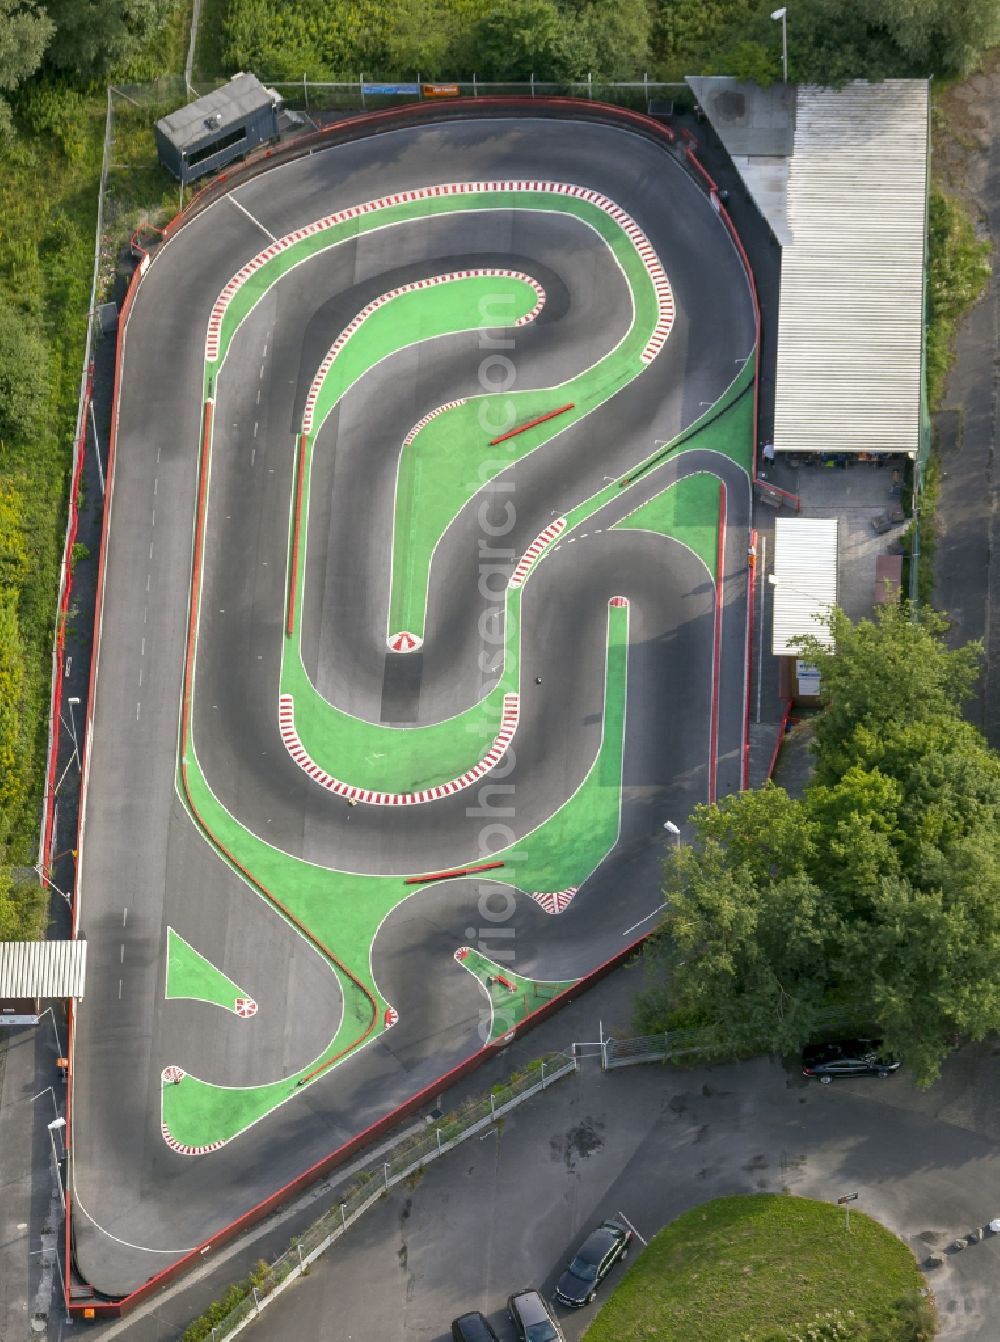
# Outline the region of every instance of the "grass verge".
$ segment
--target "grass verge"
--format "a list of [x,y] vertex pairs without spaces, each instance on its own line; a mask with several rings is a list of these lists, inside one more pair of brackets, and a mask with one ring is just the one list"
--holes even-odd
[[843,1209],[831,1204],[773,1193],[719,1199],[688,1211],[661,1231],[637,1260],[586,1333],[586,1342],[619,1342],[623,1339],[654,1339],[665,1342],[819,1342],[826,1339],[863,1339],[867,1342],[923,1342],[935,1335],[935,1312],[931,1300],[921,1294],[924,1279],[905,1244],[864,1213],[851,1212],[848,1230]]

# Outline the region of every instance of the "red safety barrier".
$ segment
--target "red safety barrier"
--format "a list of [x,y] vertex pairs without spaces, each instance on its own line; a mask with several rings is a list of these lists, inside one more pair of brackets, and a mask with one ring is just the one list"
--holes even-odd
[[[754,626],[754,602],[756,581],[758,534],[757,529],[752,529],[748,557],[748,582],[746,626],[747,630],[746,641],[746,685],[743,754],[741,787],[745,791],[749,786],[750,752],[750,688],[752,677],[753,638]],[[759,634],[763,638],[763,627]]]
[[776,767],[781,748],[786,732],[788,723],[791,717],[792,701],[789,697],[786,703],[780,726],[777,740],[774,747],[768,769],[768,779],[772,778]]
[[721,639],[722,627],[726,530],[727,492],[725,482],[719,479],[719,515],[714,626],[713,673],[710,731],[709,802],[714,803],[717,793],[717,781],[718,741],[720,710]]
[[296,469],[296,491],[292,548],[290,567],[286,636],[291,638],[294,628],[301,519],[302,502],[307,438],[305,434],[301,434]]
[[490,446],[496,446],[562,414],[574,409],[576,403],[568,403],[558,408],[536,417],[490,441]]
[[[276,151],[249,156],[241,166],[216,175],[160,232],[165,243],[212,201],[262,172],[312,153],[314,149],[418,121],[435,122],[453,116],[539,113],[548,110],[601,123],[628,126],[652,139],[674,143],[675,132],[642,113],[599,102],[571,98],[490,95],[389,108],[339,120]],[[529,1014],[508,1035],[472,1055],[348,1141],[121,1299],[80,1299],[71,1294],[71,1272],[67,1269],[64,1299],[67,1310],[78,1319],[89,1309],[98,1320],[120,1317],[187,1270],[204,1262],[205,1254],[238,1236],[389,1130],[473,1070],[514,1037],[529,1030],[583,992],[630,957],[649,934],[637,938],[576,983]],[[120,310],[116,346],[112,418],[106,475],[106,497],[99,556],[95,624],[81,781],[77,849],[82,853],[93,709],[99,652],[109,524],[112,501],[125,328],[135,295],[150,260],[136,233],[131,241],[140,258]],[[72,1261],[71,1180],[67,1186],[64,1252],[68,1268]],[[70,1002],[68,1044],[71,1080],[74,1059],[75,1025],[73,1006]],[[71,1088],[67,1086],[65,1139],[71,1150]],[[77,889],[73,889],[74,931],[78,923]],[[222,854],[239,871],[239,864],[213,839]],[[247,874],[249,880],[273,903],[272,897]],[[737,245],[750,273],[742,245],[735,239]],[[203,822],[192,807],[192,813],[204,829]]]
[[425,875],[405,878],[404,884],[421,884],[464,876],[480,872],[502,868],[505,864],[501,861],[496,861]]

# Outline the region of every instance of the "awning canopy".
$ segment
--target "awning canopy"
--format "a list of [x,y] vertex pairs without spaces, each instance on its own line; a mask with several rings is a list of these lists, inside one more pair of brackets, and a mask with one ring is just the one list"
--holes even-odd
[[836,519],[826,519],[793,517],[775,519],[772,654],[778,656],[796,656],[801,654],[792,641],[805,635],[813,635],[828,647],[834,646],[832,636],[823,622],[837,602],[838,523]]
[[0,942],[0,999],[53,998],[84,998],[87,941],[82,940],[30,942]]
[[917,454],[920,444],[925,232],[928,161],[928,86],[925,80],[888,80],[878,85],[858,81],[838,90],[810,87],[798,89],[793,153],[789,160],[786,205],[789,239],[782,248],[773,444],[778,452],[837,454]]

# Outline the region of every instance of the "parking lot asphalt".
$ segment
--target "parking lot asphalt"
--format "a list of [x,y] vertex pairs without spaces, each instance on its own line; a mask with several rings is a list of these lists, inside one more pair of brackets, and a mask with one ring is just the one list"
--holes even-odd
[[[954,1253],[952,1243],[1000,1212],[999,1118],[996,1047],[966,1046],[947,1063],[943,1080],[928,1092],[917,1092],[904,1074],[885,1080],[859,1079],[821,1088],[776,1058],[683,1071],[652,1064],[602,1074],[596,1060],[584,1060],[578,1073],[508,1115],[497,1128],[470,1141],[391,1193],[253,1323],[245,1335],[253,1340],[332,1336],[343,1342],[375,1337],[413,1342],[445,1342],[452,1317],[481,1308],[505,1342],[515,1336],[504,1314],[508,1293],[533,1284],[551,1299],[556,1279],[579,1241],[607,1215],[623,1215],[646,1240],[683,1211],[718,1195],[787,1190],[793,1194],[831,1200],[857,1190],[859,1207],[900,1234],[920,1261],[940,1260],[926,1272],[942,1315],[942,1339],[994,1339],[993,1282],[1000,1263],[1000,1236]],[[625,1269],[617,1266],[592,1307],[559,1313],[568,1341],[579,1339]]]

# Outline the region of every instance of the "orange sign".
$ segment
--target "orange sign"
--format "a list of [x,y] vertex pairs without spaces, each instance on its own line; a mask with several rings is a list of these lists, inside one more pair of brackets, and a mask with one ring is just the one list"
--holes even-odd
[[460,95],[460,88],[458,84],[424,84],[422,87],[422,93],[424,97],[452,97]]

